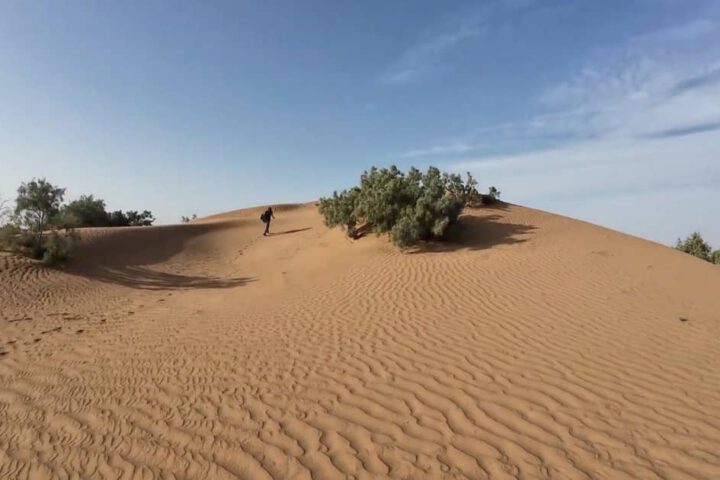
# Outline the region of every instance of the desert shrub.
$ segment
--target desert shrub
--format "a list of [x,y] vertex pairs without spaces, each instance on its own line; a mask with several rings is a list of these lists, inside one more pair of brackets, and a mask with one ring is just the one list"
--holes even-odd
[[63,226],[74,227],[101,227],[110,225],[110,220],[109,215],[105,208],[105,202],[101,199],[95,199],[93,195],[82,195],[79,199],[72,201],[62,208],[60,215],[59,224]]
[[37,254],[44,248],[43,237],[45,232],[52,227],[60,212],[60,206],[66,189],[59,188],[42,179],[34,180],[22,184],[18,189],[18,195],[16,201],[15,217],[19,227],[28,232],[32,239],[31,252]]
[[197,216],[196,214],[193,214],[192,217],[185,216],[181,216],[181,222],[184,223],[188,223],[192,220],[194,220],[198,217]]
[[443,174],[447,191],[452,196],[459,199],[463,205],[470,206],[478,206],[482,204],[482,196],[477,189],[477,182],[471,174],[470,172],[467,172],[465,182],[459,174]]
[[334,192],[332,197],[328,198],[321,198],[318,207],[321,214],[324,218],[325,224],[331,228],[338,226],[346,230],[347,234],[353,238],[357,236],[357,216],[356,209],[360,190],[358,186],[340,193]]
[[712,263],[717,264],[715,265],[720,265],[720,250],[716,250],[712,253],[711,258]]
[[129,226],[129,222],[126,215],[122,211],[118,210],[110,213],[109,216],[109,220],[110,226],[115,227]]
[[477,184],[469,173],[466,182],[457,174],[442,174],[436,167],[430,167],[425,174],[412,167],[405,175],[396,166],[385,169],[372,168],[361,176],[360,185],[340,193],[334,192],[332,197],[321,199],[318,206],[327,226],[342,226],[353,238],[361,226],[379,234],[388,233],[392,242],[403,249],[422,240],[439,239],[445,238],[449,228],[456,223],[464,206],[473,202],[478,202],[480,197],[476,188]]
[[74,230],[65,230],[61,233],[55,229],[48,235],[42,250],[42,254],[40,257],[45,264],[53,264],[69,259],[79,238]]
[[150,226],[154,223],[155,219],[150,211],[146,210],[140,213],[136,211],[128,211],[125,213],[129,226]]
[[678,239],[675,248],[696,257],[707,261],[711,261],[711,246],[704,240],[699,232],[694,232],[686,238],[684,240]]
[[154,223],[155,219],[150,211],[145,210],[141,213],[134,211],[123,212],[118,210],[110,213],[109,216],[109,225],[113,227],[130,226],[150,226]]

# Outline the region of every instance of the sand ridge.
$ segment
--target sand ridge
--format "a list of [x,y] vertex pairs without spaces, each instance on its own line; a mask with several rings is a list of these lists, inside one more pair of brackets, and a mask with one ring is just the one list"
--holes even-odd
[[60,270],[49,270],[12,257],[0,256],[0,478],[720,478],[720,269],[666,247],[564,217],[506,204],[466,212],[459,241],[404,254],[372,235],[353,242],[338,231],[325,228],[313,204],[279,206],[271,237],[263,238],[258,209],[238,210],[178,226],[87,230],[77,259]]

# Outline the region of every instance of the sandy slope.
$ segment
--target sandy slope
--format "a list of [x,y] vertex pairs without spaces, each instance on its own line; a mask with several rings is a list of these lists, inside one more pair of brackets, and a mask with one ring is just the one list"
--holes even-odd
[[341,232],[326,230],[312,205],[279,207],[274,237],[262,238],[258,210],[240,210],[182,226],[87,231],[78,259],[59,272],[0,256],[0,477],[5,478],[527,478],[720,478],[720,268],[655,244],[569,219],[510,205],[470,212],[460,243],[413,254],[399,254],[383,240],[371,237],[352,243]]

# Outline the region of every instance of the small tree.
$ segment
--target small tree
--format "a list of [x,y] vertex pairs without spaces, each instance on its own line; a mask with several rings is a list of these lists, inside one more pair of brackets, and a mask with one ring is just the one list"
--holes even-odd
[[184,223],[188,223],[192,220],[195,220],[197,217],[196,213],[191,216],[193,217],[181,216],[181,222]]
[[698,258],[708,261],[712,261],[711,254],[712,249],[708,243],[704,241],[704,240],[699,232],[694,232],[684,240],[678,239],[675,248],[679,250],[692,255]]
[[28,231],[32,238],[31,255],[36,258],[41,258],[44,252],[43,241],[43,236],[46,231],[53,226],[54,219],[58,216],[65,189],[56,187],[44,179],[34,180],[27,183],[22,183],[18,190],[15,213],[17,219],[20,226]]
[[499,200],[501,193],[495,186],[491,186],[488,192],[488,196],[494,201]]
[[119,210],[109,213],[109,220],[110,226],[115,227],[129,226],[129,222],[127,218],[123,212]]
[[128,211],[125,213],[129,226],[151,226],[155,220],[151,212],[145,209],[141,214],[136,211]]
[[155,220],[150,211],[146,210],[141,213],[134,211],[128,211],[124,213],[119,210],[118,211],[114,211],[109,214],[109,225],[113,227],[130,226],[151,226]]
[[93,195],[82,195],[80,198],[71,202],[64,207],[61,212],[61,220],[64,225],[82,227],[101,227],[110,225],[110,220],[109,215],[105,209],[105,201],[100,199],[95,199]]

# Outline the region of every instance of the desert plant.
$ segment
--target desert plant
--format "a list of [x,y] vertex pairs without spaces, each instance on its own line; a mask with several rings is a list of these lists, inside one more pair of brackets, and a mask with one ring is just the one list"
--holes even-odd
[[155,219],[150,211],[146,210],[140,213],[136,211],[127,211],[125,215],[127,219],[129,226],[150,226],[154,223]]
[[196,216],[198,215],[194,214],[190,217],[185,216],[181,216],[181,222],[184,223],[188,223],[192,220],[194,220],[198,217]]
[[101,227],[110,225],[109,213],[105,211],[105,201],[100,199],[95,199],[93,195],[82,195],[80,198],[69,203],[61,209],[59,220],[60,224],[64,226],[75,227]]
[[501,193],[495,186],[491,186],[488,192],[488,196],[493,200],[499,200]]
[[59,188],[43,179],[33,180],[23,184],[19,187],[16,202],[15,216],[19,227],[26,230],[31,236],[33,240],[31,252],[35,258],[40,258],[44,247],[43,236],[46,231],[53,226],[53,222],[58,216],[65,189]]
[[126,215],[122,211],[118,210],[110,213],[109,216],[109,220],[110,226],[114,227],[129,226],[129,222]]
[[123,212],[118,210],[112,212],[108,215],[109,221],[109,225],[113,227],[130,226],[150,226],[154,223],[155,219],[150,211],[145,210],[141,213],[134,211]]
[[707,261],[711,261],[711,254],[712,250],[709,244],[704,240],[699,232],[694,232],[683,240],[678,239],[675,248],[696,257]]
[[328,198],[321,198],[318,207],[321,214],[324,218],[325,224],[331,228],[338,226],[346,230],[348,236],[355,238],[357,234],[357,215],[356,210],[358,197],[360,189],[357,187],[339,193],[334,192],[332,197]]
[[79,238],[76,232],[70,229],[67,229],[62,232],[54,230],[48,235],[43,247],[42,258],[43,263],[50,265],[69,259]]
[[477,189],[477,182],[469,171],[467,172],[465,182],[459,174],[443,174],[444,181],[448,193],[452,196],[460,200],[465,206],[478,206],[482,204],[482,196]]
[[716,250],[712,253],[711,258],[712,263],[717,264],[715,265],[720,265],[720,249],[718,250]]
[[320,200],[318,206],[327,226],[341,226],[354,238],[360,226],[379,234],[388,233],[392,242],[401,247],[408,247],[421,240],[440,239],[445,237],[449,229],[458,219],[463,208],[467,203],[478,199],[475,180],[469,175],[465,183],[459,175],[441,173],[436,167],[430,167],[425,174],[412,167],[406,174],[393,167],[380,169],[374,167],[363,173],[359,186]]

